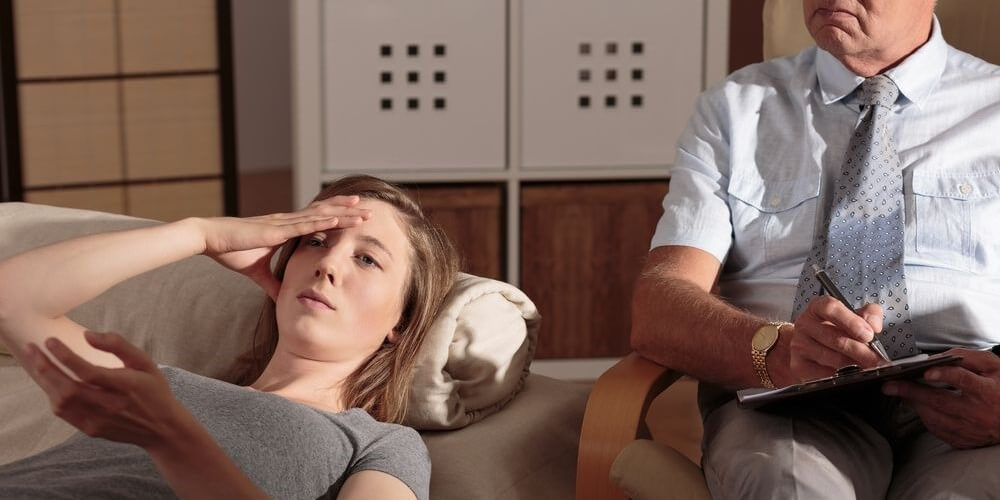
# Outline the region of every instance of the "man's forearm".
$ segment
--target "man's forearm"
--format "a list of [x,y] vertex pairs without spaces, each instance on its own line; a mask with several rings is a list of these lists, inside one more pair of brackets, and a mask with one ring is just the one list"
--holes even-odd
[[[633,348],[645,357],[701,380],[733,388],[740,388],[761,385],[751,363],[750,344],[753,333],[767,321],[736,308],[691,282],[682,278],[661,276],[654,273],[645,273],[639,278],[633,300],[631,341]],[[775,358],[787,355],[787,339],[779,339],[779,343],[767,358],[772,378],[784,378],[775,372],[783,364],[772,362]]]

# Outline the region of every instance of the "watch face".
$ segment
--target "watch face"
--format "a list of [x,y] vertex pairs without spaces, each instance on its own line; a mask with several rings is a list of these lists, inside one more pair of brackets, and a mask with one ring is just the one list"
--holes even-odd
[[752,342],[752,348],[759,351],[768,349],[774,345],[778,337],[778,328],[772,325],[766,325],[757,331],[753,337]]

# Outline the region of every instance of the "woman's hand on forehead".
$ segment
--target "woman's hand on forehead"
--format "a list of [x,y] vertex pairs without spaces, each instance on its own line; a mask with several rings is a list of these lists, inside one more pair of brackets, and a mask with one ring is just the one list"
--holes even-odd
[[348,207],[354,207],[361,201],[361,197],[357,195],[340,195],[314,201],[307,206],[306,209],[316,207],[327,205],[332,205]]
[[356,207],[360,197],[354,196],[339,196],[311,204],[304,209],[288,213],[279,213],[247,218],[233,218],[229,217],[198,219],[193,220],[201,232],[205,242],[204,254],[212,258],[225,267],[247,276],[274,298],[280,286],[270,267],[271,258],[281,245],[291,239],[315,233],[358,226],[371,216],[371,210]]

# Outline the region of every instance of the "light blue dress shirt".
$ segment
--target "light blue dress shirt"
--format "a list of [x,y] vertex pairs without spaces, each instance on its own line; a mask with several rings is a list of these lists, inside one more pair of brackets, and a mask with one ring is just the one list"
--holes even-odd
[[[831,203],[835,171],[840,167],[861,110],[846,98],[863,81],[827,52],[812,46],[796,55],[747,66],[701,95],[687,129],[681,138],[662,215],[651,244],[693,246],[714,255],[724,265],[719,285],[722,296],[735,305],[765,318],[789,320],[800,273],[823,213]],[[901,96],[893,108],[889,123],[904,171],[905,237],[904,258],[911,312],[918,348],[935,350],[955,346],[982,348],[1000,343],[1000,200],[1000,68],[946,45],[935,17],[931,39],[887,74],[899,87]]]

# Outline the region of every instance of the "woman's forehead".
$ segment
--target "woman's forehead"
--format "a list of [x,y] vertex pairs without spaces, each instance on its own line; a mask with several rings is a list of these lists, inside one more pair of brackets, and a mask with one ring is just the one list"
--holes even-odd
[[374,237],[378,239],[394,253],[404,253],[409,246],[406,225],[397,209],[384,201],[367,199],[361,199],[355,207],[370,210],[370,217],[360,225],[355,227],[358,233]]

